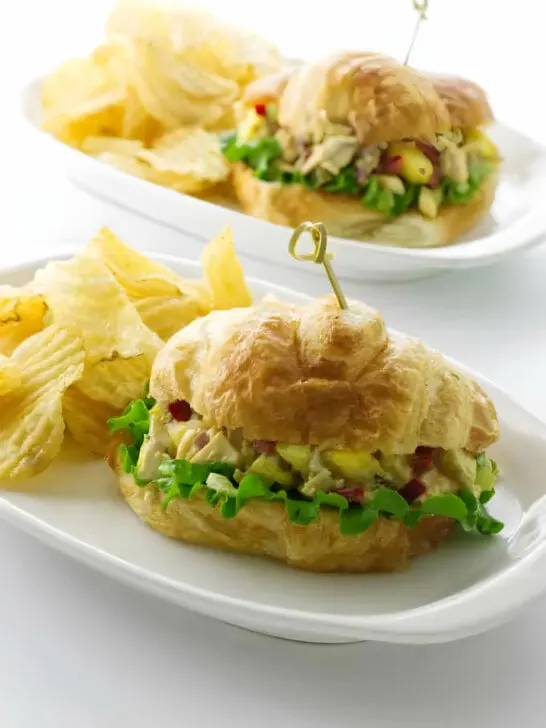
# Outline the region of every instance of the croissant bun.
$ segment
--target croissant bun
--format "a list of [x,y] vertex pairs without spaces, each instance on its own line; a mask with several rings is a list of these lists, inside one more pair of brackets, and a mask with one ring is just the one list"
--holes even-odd
[[[397,453],[412,453],[419,444],[479,452],[498,438],[498,423],[493,405],[477,384],[453,369],[441,355],[412,338],[388,332],[379,313],[355,301],[343,312],[332,297],[301,306],[273,302],[250,308],[214,312],[184,328],[170,340],[156,359],[149,390],[162,406],[179,399],[188,400],[207,426],[242,428],[245,438]],[[174,498],[164,510],[161,506],[162,494],[152,485],[140,487],[132,476],[122,472],[117,462],[120,490],[132,510],[153,528],[172,538],[244,553],[268,556],[305,570],[358,572],[399,570],[405,566],[409,558],[424,553],[442,541],[452,528],[453,520],[442,516],[426,516],[412,529],[401,521],[380,516],[369,529],[358,535],[343,535],[339,528],[339,510],[322,507],[316,520],[306,526],[292,524],[282,503],[257,498],[250,500],[234,519],[226,519],[206,501],[201,490],[188,500]]]
[[388,331],[379,312],[352,300],[347,311],[340,310],[333,296],[299,306],[274,302],[250,308],[216,312],[187,326],[173,337],[156,358],[149,391],[163,405],[180,398],[189,401],[196,412],[203,416],[205,425],[241,429],[246,438],[401,454],[412,453],[420,445],[480,452],[497,440],[500,433],[495,408],[477,383],[453,369],[441,355],[418,340]]

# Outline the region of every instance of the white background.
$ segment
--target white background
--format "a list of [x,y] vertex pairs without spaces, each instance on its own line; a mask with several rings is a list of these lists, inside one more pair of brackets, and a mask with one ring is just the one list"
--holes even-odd
[[[368,644],[338,647],[302,645],[265,638],[201,618],[123,587],[0,523],[0,727],[5,728],[109,728],[114,726],[263,727],[282,725],[300,728],[330,726],[485,728],[538,727],[545,724],[546,632],[543,627],[544,599],[530,607],[508,626],[460,643],[420,648]],[[76,191],[56,172],[54,159],[46,157],[28,140],[17,119],[17,92],[26,79],[42,73],[66,56],[85,52],[100,38],[101,26],[111,4],[105,0],[0,0],[2,39],[0,46],[0,145],[1,173],[0,260],[3,265],[62,246],[81,245],[104,223],[133,245],[196,257],[200,249],[176,235]],[[403,285],[347,286],[347,292],[381,308],[390,325],[420,336],[498,381],[536,414],[546,420],[546,388],[543,374],[546,357],[546,251],[543,247],[508,265]],[[513,3],[484,0],[431,0],[430,21],[422,30],[412,61],[418,65],[468,74],[486,86],[498,117],[539,138],[544,138],[544,25],[537,0]],[[410,0],[365,0],[324,4],[279,0],[272,3],[212,0],[200,4],[269,34],[289,56],[312,56],[337,47],[379,48],[402,57],[414,23]],[[245,262],[248,272],[314,292],[325,290],[323,281]]]

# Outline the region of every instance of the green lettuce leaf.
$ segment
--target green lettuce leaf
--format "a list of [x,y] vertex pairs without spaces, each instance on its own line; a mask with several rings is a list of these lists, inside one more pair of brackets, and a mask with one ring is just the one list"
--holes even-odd
[[193,463],[180,459],[173,459],[160,464],[159,469],[161,474],[165,476],[171,476],[179,483],[185,485],[193,485],[196,483],[205,483],[208,476],[212,473],[223,475],[232,479],[235,470],[235,466],[222,462],[218,462],[209,464]]
[[107,422],[109,428],[112,433],[121,430],[127,430],[133,438],[134,444],[139,449],[147,433],[148,435],[150,420],[149,410],[152,408],[148,406],[149,402],[155,402],[150,398],[132,401],[120,416],[115,418],[110,418]]
[[353,505],[340,512],[340,519],[339,524],[340,532],[344,535],[358,535],[369,529],[376,520],[379,516],[379,511],[368,506],[363,506]]
[[326,191],[348,194],[359,194],[362,190],[362,186],[358,183],[356,168],[353,166],[348,166],[343,169],[330,181],[323,186]]
[[409,506],[405,499],[395,490],[385,487],[380,487],[375,490],[368,504],[372,508],[376,510],[393,516],[403,521],[409,510]]
[[419,505],[424,514],[445,516],[461,522],[465,521],[467,514],[467,508],[463,500],[458,496],[452,494],[434,495],[427,498]]

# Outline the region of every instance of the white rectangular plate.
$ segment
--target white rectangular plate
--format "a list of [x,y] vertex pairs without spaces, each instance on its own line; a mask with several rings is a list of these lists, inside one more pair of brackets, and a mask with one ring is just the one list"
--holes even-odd
[[[341,278],[360,280],[409,280],[455,269],[489,265],[541,242],[546,232],[546,213],[543,202],[546,191],[546,150],[538,143],[501,123],[492,128],[492,135],[504,157],[497,197],[491,212],[461,243],[446,247],[429,249],[409,249],[331,238],[329,248],[336,258],[336,271]],[[285,253],[290,229],[243,214],[236,210],[197,199],[137,178],[108,166],[56,140],[39,128],[40,109],[39,90],[42,79],[35,79],[23,89],[20,102],[22,116],[30,131],[54,151],[59,163],[73,183],[89,193],[206,242],[226,225],[232,226],[238,251],[251,258],[288,266],[298,265]]]
[[[504,476],[491,510],[507,524],[500,536],[489,539],[456,534],[432,554],[415,559],[405,573],[386,575],[320,575],[298,571],[269,560],[226,553],[171,541],[142,524],[118,495],[114,476],[102,461],[90,458],[73,446],[66,448],[62,458],[38,477],[20,485],[17,492],[0,491],[0,515],[49,544],[118,579],[200,613],[249,629],[289,639],[326,643],[371,640],[416,643],[449,641],[484,631],[510,618],[521,606],[546,588],[546,516],[544,476],[546,469],[546,427],[490,382],[458,365],[482,384],[498,408],[503,437],[491,451],[503,468]],[[308,299],[304,295],[256,280],[249,280],[257,299],[268,293],[297,303]],[[48,261],[41,260],[0,274],[0,282],[18,286],[31,278],[35,270]],[[200,271],[197,263],[155,255],[182,276],[196,276]]]

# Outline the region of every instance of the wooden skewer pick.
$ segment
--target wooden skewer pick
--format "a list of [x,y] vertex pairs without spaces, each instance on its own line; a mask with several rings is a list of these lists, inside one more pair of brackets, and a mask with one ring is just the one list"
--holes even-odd
[[404,61],[404,65],[407,65],[416,40],[421,23],[424,20],[426,20],[426,15],[428,8],[428,0],[413,0],[413,5],[415,9],[419,14],[417,21],[406,57]]
[[[288,249],[291,256],[298,261],[311,261],[323,265],[330,283],[341,309],[347,309],[348,305],[337,278],[334,272],[330,262],[333,256],[327,252],[327,233],[324,224],[318,223],[304,222],[296,228],[290,240]],[[314,246],[314,252],[309,254],[297,254],[297,244],[304,232],[310,232]]]

